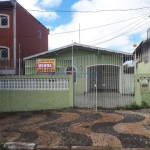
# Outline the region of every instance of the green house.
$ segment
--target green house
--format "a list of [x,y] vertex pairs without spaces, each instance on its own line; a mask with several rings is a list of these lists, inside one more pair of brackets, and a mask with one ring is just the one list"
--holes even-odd
[[68,45],[63,47],[57,48],[53,50],[37,54],[24,58],[25,64],[25,75],[37,75],[36,66],[36,61],[40,59],[55,59],[55,68],[56,70],[54,74],[49,76],[53,76],[60,78],[68,77],[68,75],[72,75],[72,71],[73,69],[74,85],[74,106],[83,106],[89,107],[94,105],[92,104],[99,106],[112,107],[120,105],[125,105],[135,101],[134,98],[134,74],[129,72],[124,73],[124,63],[127,61],[132,61],[133,59],[132,53],[129,53],[96,47],[92,47],[92,46],[74,43],[75,44]]

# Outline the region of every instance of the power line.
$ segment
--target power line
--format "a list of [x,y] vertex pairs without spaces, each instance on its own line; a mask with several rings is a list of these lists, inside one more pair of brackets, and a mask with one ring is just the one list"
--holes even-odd
[[70,10],[39,10],[25,9],[29,11],[44,12],[57,12],[70,13],[74,12],[83,13],[96,13],[108,11],[133,11],[145,9],[150,9],[150,7],[140,7],[142,8],[128,9],[118,9],[104,10],[91,11],[91,10],[84,11],[83,9],[83,11],[79,10],[80,11]]
[[137,29],[146,24],[150,22],[150,21],[132,30],[128,31],[125,32],[115,37],[101,42],[93,44],[91,45],[99,45],[110,41],[124,35],[131,32],[132,31],[136,30]]
[[[149,23],[150,23],[150,21],[148,22],[147,22],[144,24],[143,24],[140,26],[132,30],[130,29],[123,33],[113,38],[103,41],[99,43],[91,44],[94,45],[98,45],[108,42],[121,36],[131,32],[132,31],[133,31]],[[146,17],[146,19],[147,19],[147,18]],[[136,24],[136,26],[137,26],[137,25]],[[134,25],[134,27],[135,27],[135,26]],[[133,28],[133,27],[132,26],[132,28]]]
[[[81,29],[80,31],[82,31],[93,29],[97,28],[111,25],[119,23],[130,20],[140,17],[150,14],[148,13],[146,14],[144,14],[140,16],[135,17],[128,19],[116,22],[103,25],[89,28]],[[80,32],[78,31],[80,30],[72,30],[74,31],[69,31],[57,33],[51,34],[49,35],[54,35],[63,34],[75,32]]]
[[[141,16],[134,17],[124,20],[116,22],[103,25],[89,28],[81,29],[80,31],[83,31],[89,30],[93,29],[107,26],[119,23],[123,22],[137,18],[145,16],[149,14],[148,12],[147,14],[139,15]],[[71,31],[63,32],[51,34],[49,35],[55,35],[64,34],[68,33],[79,32],[79,31],[80,30],[75,30]],[[33,35],[25,35],[15,36],[16,37],[35,37],[39,35],[37,34]],[[2,36],[4,37],[0,37],[1,38],[13,38],[14,36]],[[50,34],[44,34],[41,36],[46,36]]]
[[[91,43],[99,40],[109,36],[118,32],[128,27],[129,26],[130,26],[135,23],[141,20],[141,17],[139,20],[137,20],[134,22],[116,31],[112,33],[97,39],[89,42],[83,43],[86,44]],[[142,18],[142,19],[145,18],[145,16]],[[148,17],[146,17],[146,18],[147,18]]]

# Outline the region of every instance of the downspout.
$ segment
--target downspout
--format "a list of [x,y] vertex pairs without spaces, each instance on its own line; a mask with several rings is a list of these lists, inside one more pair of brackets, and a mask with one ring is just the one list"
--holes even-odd
[[13,21],[14,27],[13,25],[14,29],[14,37],[13,35],[14,39],[14,74],[16,74],[16,61],[17,63],[16,56],[16,1],[14,1],[13,15]]

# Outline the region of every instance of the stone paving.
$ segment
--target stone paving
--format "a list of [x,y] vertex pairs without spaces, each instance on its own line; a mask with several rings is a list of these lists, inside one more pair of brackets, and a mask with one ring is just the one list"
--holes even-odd
[[99,110],[97,111],[89,109],[83,109],[71,108],[69,109],[56,110],[48,111],[44,111],[12,113],[0,113],[0,139],[2,143],[11,142],[26,142],[35,143],[36,145],[55,146],[84,146],[103,147],[110,146],[108,147],[129,148],[150,148],[150,110],[148,109],[132,111],[120,110]]

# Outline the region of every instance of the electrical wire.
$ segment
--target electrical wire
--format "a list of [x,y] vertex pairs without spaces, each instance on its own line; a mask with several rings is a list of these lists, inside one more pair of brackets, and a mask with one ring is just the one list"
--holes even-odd
[[[144,14],[140,16],[135,17],[128,19],[116,22],[103,25],[89,28],[81,29],[80,31],[83,31],[89,30],[93,29],[107,26],[119,23],[130,20],[140,17],[150,14],[148,13],[146,14]],[[71,31],[63,32],[51,34],[49,35],[54,35],[63,34],[75,32],[80,32],[78,31],[80,30],[75,30]]]
[[[106,24],[99,26],[89,28],[81,29],[80,31],[83,31],[94,29],[107,26],[119,23],[134,19],[136,18],[145,16],[149,14],[150,13],[147,13],[136,17],[134,17],[124,20],[112,23]],[[1,38],[6,38],[21,37],[34,37],[39,35],[37,34],[33,35],[27,35],[13,36],[4,36],[0,37]],[[63,32],[51,34],[50,35],[50,36],[55,35],[66,34],[67,33],[80,32],[78,31],[80,30],[75,30],[71,31]],[[41,34],[43,35],[41,36],[46,36],[50,34]]]
[[99,45],[110,41],[119,37],[127,34],[127,33],[131,33],[130,32],[135,30],[148,23],[150,22],[148,22],[134,29],[127,32],[125,32],[113,38],[103,41],[99,43],[91,44],[94,45]]
[[135,30],[149,23],[150,23],[150,21],[148,22],[147,22],[136,28],[132,30],[130,30],[130,29],[123,33],[113,38],[103,41],[99,43],[91,44],[94,45],[99,45],[110,41],[124,35],[130,33],[130,32]]
[[[140,20],[137,20],[134,22],[116,31],[112,33],[97,39],[89,42],[83,43],[86,44],[91,43],[99,40],[105,38],[118,32],[130,26],[144,18],[145,20],[145,15],[144,17],[139,19]],[[147,18],[147,17],[146,16],[146,18]]]
[[84,11],[78,10],[80,11],[70,10],[39,10],[25,9],[29,11],[44,12],[55,12],[70,13],[74,12],[83,13],[96,13],[108,11],[133,11],[145,9],[150,9],[150,7],[140,7],[142,8],[128,9],[118,9],[104,10],[91,11],[91,10]]

